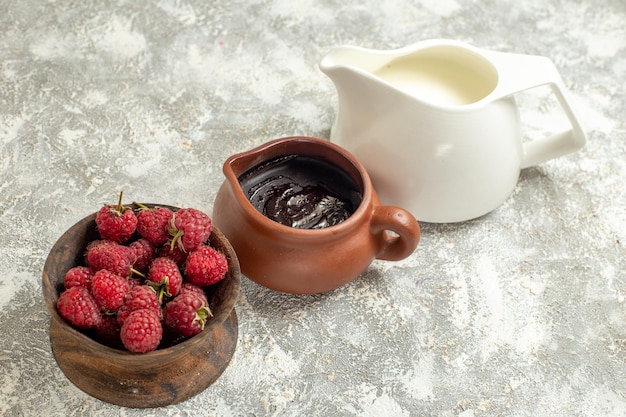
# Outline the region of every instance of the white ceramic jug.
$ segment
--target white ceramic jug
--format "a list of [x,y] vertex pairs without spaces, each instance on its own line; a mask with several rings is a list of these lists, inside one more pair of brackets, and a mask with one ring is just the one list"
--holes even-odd
[[[586,143],[585,135],[570,105],[564,85],[553,63],[545,57],[489,51],[451,40],[428,40],[400,49],[384,51],[345,46],[333,48],[320,62],[320,68],[335,84],[338,96],[338,112],[331,130],[331,140],[351,151],[366,167],[383,203],[407,208],[419,221],[440,223],[464,221],[484,215],[499,206],[513,192],[521,169],[576,151]],[[513,94],[542,85],[550,85],[571,125],[570,129],[542,139],[527,141],[522,140],[519,112]]]

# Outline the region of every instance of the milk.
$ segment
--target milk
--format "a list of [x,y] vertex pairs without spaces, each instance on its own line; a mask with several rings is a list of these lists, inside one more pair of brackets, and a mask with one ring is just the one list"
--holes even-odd
[[433,58],[416,56],[397,59],[392,61],[375,72],[377,76],[406,93],[432,104],[452,106],[458,106],[470,104],[479,101],[490,93],[494,87],[494,83],[490,76],[478,72],[473,68],[454,62]]

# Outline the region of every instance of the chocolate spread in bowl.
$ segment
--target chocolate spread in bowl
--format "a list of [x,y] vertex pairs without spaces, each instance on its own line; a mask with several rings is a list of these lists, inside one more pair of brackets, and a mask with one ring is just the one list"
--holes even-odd
[[253,206],[267,218],[287,226],[304,229],[316,229],[328,227],[341,223],[354,213],[361,201],[362,195],[358,186],[346,172],[322,158],[312,156],[288,155],[269,160],[248,170],[238,178],[240,185]]

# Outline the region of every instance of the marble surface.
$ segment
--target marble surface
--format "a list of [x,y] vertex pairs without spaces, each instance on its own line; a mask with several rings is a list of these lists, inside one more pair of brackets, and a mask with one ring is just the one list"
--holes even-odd
[[[360,2],[296,0],[128,1],[0,0],[0,296],[0,415],[5,416],[201,416],[626,416],[626,192],[626,2],[613,0],[579,1],[364,0]],[[423,224],[421,245],[408,259],[398,262],[377,261],[353,283],[325,295],[297,296],[272,292],[244,278],[238,303],[239,343],[231,365],[214,385],[190,400],[160,409],[140,410],[117,407],[89,397],[67,380],[56,364],[48,340],[49,317],[41,295],[41,271],[49,249],[66,228],[105,203],[114,202],[120,189],[132,200],[200,208],[210,213],[217,189],[223,180],[220,166],[228,156],[281,136],[308,135],[327,138],[336,110],[336,88],[318,69],[318,61],[334,45],[349,44],[385,50],[432,38],[452,38],[490,49],[548,56],[556,62],[590,139],[583,150],[523,171],[516,189],[505,203],[487,216],[460,224]],[[554,129],[559,122],[550,96],[540,89],[519,96],[526,134],[532,139]]]

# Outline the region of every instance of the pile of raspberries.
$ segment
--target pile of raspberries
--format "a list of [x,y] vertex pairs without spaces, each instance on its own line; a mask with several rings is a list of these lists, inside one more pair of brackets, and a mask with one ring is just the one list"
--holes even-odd
[[207,243],[214,226],[209,216],[195,208],[182,208],[175,211],[165,207],[148,207],[140,203],[124,206],[121,194],[118,205],[105,205],[97,212],[95,220],[100,239],[88,242],[84,256],[85,263],[67,270],[64,280],[64,289],[59,296],[57,307],[58,313],[75,328],[88,333],[96,340],[107,346],[136,353],[143,353],[173,345],[201,332],[212,315],[204,288],[223,280],[229,267],[225,255]]

